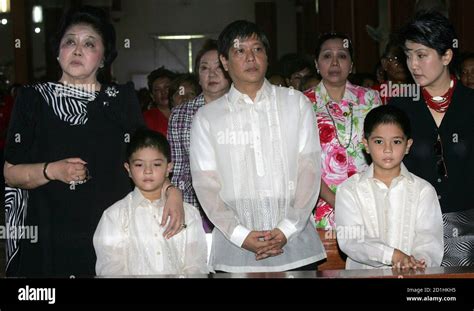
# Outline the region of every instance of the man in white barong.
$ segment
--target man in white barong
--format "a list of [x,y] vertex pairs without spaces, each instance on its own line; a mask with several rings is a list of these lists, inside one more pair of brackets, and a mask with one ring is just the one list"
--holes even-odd
[[310,102],[303,94],[295,90],[271,85],[265,78],[269,45],[268,40],[255,24],[247,21],[235,21],[227,26],[220,35],[218,41],[219,56],[224,68],[229,74],[233,83],[228,93],[198,110],[192,125],[190,151],[191,170],[194,188],[201,204],[208,217],[216,227],[213,232],[209,264],[216,271],[233,272],[272,272],[292,270],[316,270],[316,262],[325,258],[326,254],[310,216],[319,194],[321,171],[321,151],[315,115]]

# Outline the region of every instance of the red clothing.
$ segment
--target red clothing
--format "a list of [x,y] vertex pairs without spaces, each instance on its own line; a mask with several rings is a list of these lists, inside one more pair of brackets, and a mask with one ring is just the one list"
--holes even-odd
[[385,82],[381,83],[383,84],[376,84],[371,87],[372,90],[375,90],[380,93],[379,94],[381,101],[382,99],[382,105],[383,103],[385,106],[390,98],[391,97],[383,96],[382,95],[380,92],[382,89],[382,85],[386,85],[384,86],[387,87],[387,83]]
[[3,99],[4,104],[0,106],[0,149],[4,149],[7,131],[8,131],[8,126],[10,119],[13,106],[13,102],[14,102],[12,97],[7,95]]
[[[371,87],[371,89],[375,90],[378,92],[381,99],[383,105],[386,105],[390,99],[390,96],[388,96],[388,88],[389,86],[386,80],[381,84],[376,84]],[[385,90],[384,92],[380,92],[382,91],[382,86],[384,86]],[[385,96],[382,96],[383,95]]]
[[157,108],[153,108],[143,112],[144,121],[149,129],[162,133],[166,138],[167,136],[168,124],[168,118]]

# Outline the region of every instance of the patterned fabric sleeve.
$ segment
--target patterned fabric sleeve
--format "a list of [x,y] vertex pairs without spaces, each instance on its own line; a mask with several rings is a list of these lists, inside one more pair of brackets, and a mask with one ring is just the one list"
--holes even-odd
[[174,185],[180,187],[181,190],[183,190],[178,183],[180,177],[183,173],[183,168],[184,164],[183,162],[184,142],[180,134],[182,133],[183,114],[184,114],[181,107],[176,107],[178,108],[173,109],[170,116],[168,128],[167,138],[169,142],[171,149],[171,155],[173,163],[174,163],[173,168],[172,180],[171,181]]

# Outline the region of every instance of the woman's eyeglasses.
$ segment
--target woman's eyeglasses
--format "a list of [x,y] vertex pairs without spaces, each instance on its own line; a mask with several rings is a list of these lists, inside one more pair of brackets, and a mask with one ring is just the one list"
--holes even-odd
[[438,175],[443,176],[447,178],[448,174],[446,164],[444,158],[444,153],[442,143],[440,137],[438,137],[438,138],[435,144],[434,143],[434,148],[435,154],[438,158],[437,163],[436,161]]

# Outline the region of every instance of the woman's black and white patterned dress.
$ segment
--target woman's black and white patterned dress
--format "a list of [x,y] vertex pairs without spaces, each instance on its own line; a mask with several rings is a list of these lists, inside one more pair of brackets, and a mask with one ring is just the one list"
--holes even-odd
[[[125,148],[133,131],[144,124],[132,83],[124,85],[102,85],[100,92],[89,92],[58,83],[44,83],[22,88],[15,104],[9,129],[5,151],[5,160],[13,165],[20,164],[51,162],[68,158],[77,157],[87,162],[87,167],[92,178],[85,183],[72,186],[55,180],[32,190],[25,190],[6,187],[6,216],[7,228],[16,233],[10,235],[7,241],[7,276],[81,276],[94,275],[95,259],[92,237],[103,211],[112,204],[126,195],[131,189],[131,184],[123,166],[125,159]],[[33,236],[37,227],[37,238]]]

